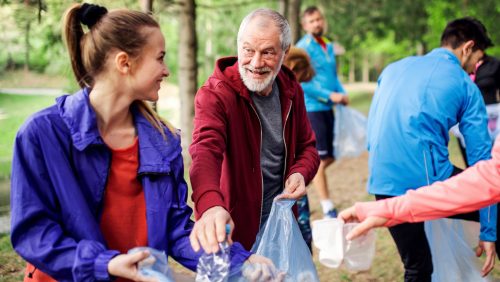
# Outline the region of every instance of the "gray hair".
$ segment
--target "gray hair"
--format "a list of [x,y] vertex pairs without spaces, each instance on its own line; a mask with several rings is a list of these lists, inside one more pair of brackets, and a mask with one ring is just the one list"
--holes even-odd
[[283,51],[287,50],[291,44],[291,32],[290,27],[285,17],[284,17],[279,13],[273,10],[265,8],[260,8],[253,11],[244,18],[241,23],[239,29],[237,37],[237,44],[239,45],[244,31],[246,27],[253,19],[258,18],[264,18],[273,21],[280,31],[280,38],[281,47]]

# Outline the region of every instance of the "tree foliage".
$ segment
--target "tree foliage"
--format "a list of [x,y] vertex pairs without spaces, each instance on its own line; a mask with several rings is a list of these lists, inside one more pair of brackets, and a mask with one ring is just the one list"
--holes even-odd
[[[359,79],[362,58],[368,58],[373,80],[379,69],[390,62],[409,55],[421,54],[439,45],[440,34],[447,22],[457,17],[474,16],[485,24],[494,43],[500,45],[500,30],[496,28],[500,13],[500,2],[496,0],[435,0],[431,1],[417,0],[283,0],[196,0],[196,34],[198,38],[197,60],[199,73],[198,78],[199,86],[212,71],[216,59],[222,57],[236,54],[236,36],[241,19],[249,12],[258,7],[266,7],[274,9],[284,9],[292,3],[300,3],[301,12],[308,5],[317,5],[324,11],[328,24],[328,37],[345,46],[346,52],[339,60],[342,74],[346,77],[349,70],[349,64],[352,60],[357,79]],[[8,66],[22,68],[27,65],[32,69],[48,72],[68,72],[68,64],[61,38],[60,23],[62,12],[74,1],[66,0],[0,0],[0,15],[4,19],[0,24],[0,39],[5,47],[0,49],[0,71]],[[178,9],[181,2],[177,0],[154,0],[154,15],[159,21],[166,37],[168,54],[167,62],[172,72],[172,81],[176,81],[178,74],[178,52],[179,34]],[[110,8],[127,7],[140,10],[140,0],[102,0],[92,2],[104,5]],[[487,51],[493,55],[500,56],[500,47],[496,46]]]

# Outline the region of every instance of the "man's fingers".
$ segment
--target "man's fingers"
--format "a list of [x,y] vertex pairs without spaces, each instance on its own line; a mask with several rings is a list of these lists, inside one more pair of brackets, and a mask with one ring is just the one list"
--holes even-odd
[[219,242],[223,242],[226,238],[226,224],[230,223],[230,218],[221,216],[219,216],[215,218],[215,224],[217,240]]
[[207,248],[204,248],[207,253],[215,253],[219,250],[218,241],[218,232],[216,224],[216,221],[208,221],[204,226],[204,233],[207,243]]
[[189,237],[190,242],[192,247],[195,252],[198,252],[200,249],[200,245],[198,241],[198,239],[196,235],[197,230],[196,223],[195,226],[192,231]]
[[493,253],[491,253],[486,256],[486,259],[482,269],[481,273],[483,277],[489,274],[490,273],[494,266],[495,260],[495,254]]
[[484,250],[482,246],[480,246],[480,245],[476,247],[475,252],[477,257],[480,257],[483,253]]
[[204,223],[203,225],[202,225],[198,228],[196,233],[196,237],[201,247],[205,252],[210,253],[211,251],[210,245],[206,237],[205,232],[206,227]]

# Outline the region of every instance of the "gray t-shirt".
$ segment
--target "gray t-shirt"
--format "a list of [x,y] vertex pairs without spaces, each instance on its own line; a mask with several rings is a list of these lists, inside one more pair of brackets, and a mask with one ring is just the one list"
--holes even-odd
[[261,96],[252,92],[251,97],[255,105],[260,121],[262,128],[261,157],[260,158],[264,189],[263,200],[261,227],[265,224],[269,215],[274,197],[283,191],[283,171],[285,152],[283,137],[283,130],[279,92],[279,89],[275,81],[271,93],[267,96]]

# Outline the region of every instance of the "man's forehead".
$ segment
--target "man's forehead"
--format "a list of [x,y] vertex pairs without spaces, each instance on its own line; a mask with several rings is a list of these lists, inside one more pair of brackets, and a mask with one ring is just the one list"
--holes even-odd
[[256,40],[264,40],[275,41],[279,42],[280,38],[280,32],[277,26],[273,22],[269,22],[269,25],[264,24],[257,22],[250,22],[243,31],[241,39],[242,43],[255,41]]
[[304,19],[307,20],[308,20],[319,17],[322,18],[323,18],[323,16],[320,11],[314,11],[314,12],[307,14],[304,15]]

